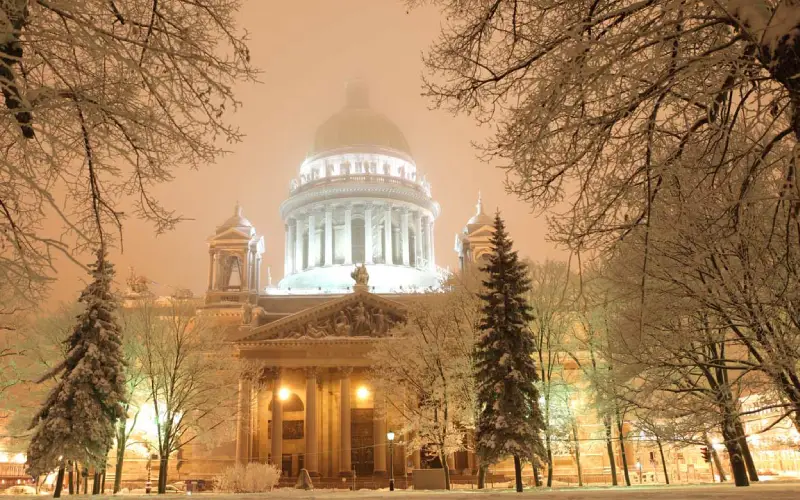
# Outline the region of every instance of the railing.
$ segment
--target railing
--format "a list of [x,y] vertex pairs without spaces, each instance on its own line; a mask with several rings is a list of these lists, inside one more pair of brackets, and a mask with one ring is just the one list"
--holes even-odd
[[350,182],[379,183],[403,186],[421,191],[428,196],[432,195],[430,185],[426,183],[422,183],[389,175],[375,174],[348,174],[346,175],[331,176],[322,177],[305,182],[298,185],[293,184],[290,189],[291,194],[299,193],[320,185],[334,184]]
[[25,464],[11,463],[0,463],[0,478],[8,479],[9,478],[17,479],[18,478],[29,478],[25,471]]

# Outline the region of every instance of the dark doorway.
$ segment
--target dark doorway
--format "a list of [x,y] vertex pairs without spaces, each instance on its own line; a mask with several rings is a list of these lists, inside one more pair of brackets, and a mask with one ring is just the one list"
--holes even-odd
[[283,454],[281,463],[282,475],[285,477],[293,477],[292,470],[292,454]]
[[373,409],[351,409],[351,442],[352,446],[351,459],[353,468],[355,469],[356,475],[362,477],[372,475],[374,471],[374,438]]

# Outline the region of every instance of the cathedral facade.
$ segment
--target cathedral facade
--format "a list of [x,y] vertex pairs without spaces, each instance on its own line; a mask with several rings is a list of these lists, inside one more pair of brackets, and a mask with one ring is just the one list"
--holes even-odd
[[[209,240],[208,286],[202,312],[230,323],[229,336],[245,366],[255,367],[240,379],[235,459],[239,463],[254,461],[276,463],[291,478],[304,468],[316,477],[385,476],[390,462],[394,464],[396,475],[421,466],[421,453],[403,449],[404,438],[398,431],[392,458],[388,456],[387,431],[400,429],[402,423],[387,421],[382,406],[389,395],[374,393],[368,380],[369,352],[396,323],[403,321],[407,304],[422,293],[438,291],[444,274],[436,265],[434,242],[435,220],[441,211],[429,184],[417,169],[405,137],[394,123],[370,107],[366,87],[356,82],[347,87],[345,106],[317,129],[312,147],[279,210],[285,225],[284,276],[277,286],[262,286],[260,279],[264,242],[239,206]],[[462,266],[488,255],[492,221],[478,203],[478,210],[455,240]],[[450,459],[456,470],[474,470],[475,458],[463,451]]]

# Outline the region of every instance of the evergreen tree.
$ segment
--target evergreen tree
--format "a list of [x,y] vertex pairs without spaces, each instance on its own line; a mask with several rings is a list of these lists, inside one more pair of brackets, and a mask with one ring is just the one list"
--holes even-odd
[[114,441],[116,421],[125,417],[123,406],[126,399],[124,366],[120,329],[115,313],[117,302],[110,289],[114,274],[113,266],[106,259],[105,251],[97,252],[97,262],[89,267],[93,280],[82,293],[79,301],[85,304],[85,311],[77,317],[77,324],[67,340],[68,353],[65,360],[44,376],[41,381],[60,375],[58,382],[33,420],[31,428],[35,430],[27,451],[29,472],[34,476],[60,468],[68,460],[101,469],[105,466],[106,456]]
[[507,456],[514,456],[517,491],[522,491],[521,462],[544,456],[540,433],[544,426],[539,406],[539,395],[535,385],[538,379],[533,356],[535,348],[533,339],[526,327],[533,317],[525,295],[530,285],[525,266],[520,262],[506,231],[505,225],[498,211],[494,224],[495,231],[491,241],[494,251],[484,269],[487,277],[483,282],[484,286],[481,331],[476,346],[475,359],[478,413],[477,432],[477,451],[483,465],[494,463]]

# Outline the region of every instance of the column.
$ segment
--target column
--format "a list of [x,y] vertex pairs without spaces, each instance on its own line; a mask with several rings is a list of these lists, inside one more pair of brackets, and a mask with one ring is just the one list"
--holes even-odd
[[308,268],[316,267],[319,253],[319,250],[317,246],[316,235],[316,227],[315,216],[312,211],[308,216]]
[[352,473],[351,456],[351,417],[350,394],[350,375],[353,369],[348,367],[341,370],[340,389],[340,408],[341,412],[340,417],[340,450],[341,454],[340,461],[340,475],[349,477]]
[[428,263],[430,271],[436,271],[436,268],[434,256],[434,245],[433,222],[432,217],[428,223]]
[[306,412],[305,416],[306,430],[305,441],[306,445],[305,450],[305,467],[311,476],[319,476],[318,434],[317,423],[317,367],[311,367],[306,369]]
[[244,269],[240,270],[241,278],[241,287],[242,291],[248,291],[252,289],[253,282],[252,269],[253,271],[252,258],[253,254],[249,248],[245,250],[243,255],[242,262],[244,266]]
[[373,264],[373,245],[372,222],[372,208],[371,204],[366,204],[364,214],[365,261],[366,264]]
[[409,266],[410,258],[408,235],[409,229],[409,210],[405,207],[402,212],[401,219],[400,238],[402,253],[402,261],[404,266]]
[[239,379],[236,445],[236,464],[245,464],[249,461],[250,421],[251,393],[251,382],[243,378]]
[[420,212],[416,210],[414,218],[415,230],[414,229],[415,237],[415,261],[414,266],[418,268],[420,267],[420,264],[423,258],[422,251],[422,226],[421,222],[422,216]]
[[416,470],[421,468],[421,455],[420,450],[414,450],[411,454],[413,466],[414,467],[412,468]]
[[386,458],[387,454],[386,443],[387,426],[386,421],[385,404],[377,392],[374,397],[374,426],[373,430],[374,438],[374,475],[381,476],[385,475],[387,471],[386,464]]
[[272,400],[272,427],[271,450],[271,463],[280,467],[282,463],[282,444],[283,438],[282,427],[282,403],[279,398],[279,391],[281,382],[280,377],[280,372],[275,374],[273,381]]
[[212,290],[213,286],[214,270],[215,259],[215,255],[213,252],[209,252],[209,261],[208,284],[208,291]]
[[344,244],[344,265],[352,265],[352,205],[348,204],[345,208],[344,233],[343,246]]
[[324,259],[325,259],[324,266],[329,266],[333,264],[333,213],[331,207],[327,207],[325,213],[325,250]]
[[392,210],[390,205],[387,205],[385,209],[384,222],[384,264],[393,264],[392,255]]
[[255,271],[254,269],[255,276],[256,290],[260,292],[260,269],[262,257],[259,255],[260,256],[256,256],[256,262]]
[[302,219],[298,218],[295,221],[296,225],[295,236],[295,253],[294,268],[295,272],[299,272],[303,270],[303,239],[302,237],[304,229],[304,224]]
[[295,240],[295,235],[296,225],[289,222],[287,224],[288,229],[287,236],[287,248],[285,256],[285,276],[296,272],[295,265],[296,260],[295,255],[295,249],[296,245]]

